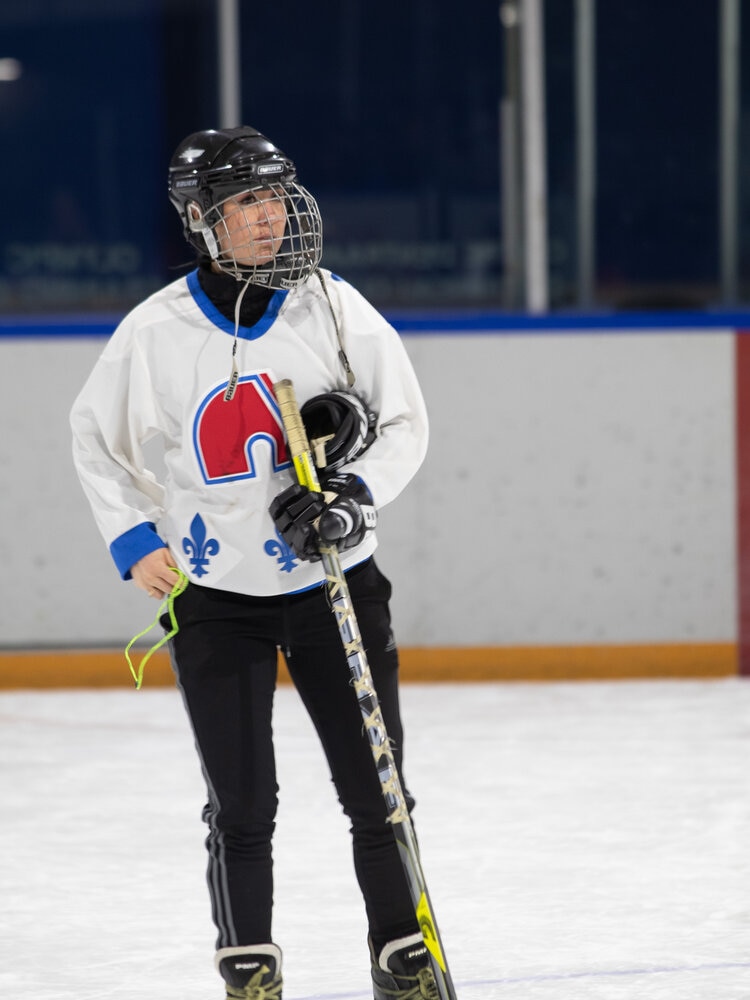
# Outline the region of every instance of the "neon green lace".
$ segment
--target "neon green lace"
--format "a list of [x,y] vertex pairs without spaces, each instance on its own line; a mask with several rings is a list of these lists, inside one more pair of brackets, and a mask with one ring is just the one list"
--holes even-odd
[[[175,567],[170,567],[178,574],[178,578],[172,590],[160,606],[152,623],[145,629],[132,638],[125,649],[125,657],[134,680],[136,689],[140,689],[142,685],[145,666],[154,653],[178,632],[179,628],[174,612],[174,602],[177,597],[184,592],[189,582],[187,576],[180,570]],[[136,668],[131,659],[130,651],[135,643],[159,625],[161,616],[168,611],[171,626],[171,630],[147,651]]]

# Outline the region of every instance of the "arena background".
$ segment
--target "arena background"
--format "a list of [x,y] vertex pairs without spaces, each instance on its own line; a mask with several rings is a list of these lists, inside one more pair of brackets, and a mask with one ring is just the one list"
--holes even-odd
[[[356,284],[398,326],[423,384],[433,424],[429,456],[412,487],[382,514],[380,562],[395,584],[394,615],[406,679],[538,679],[596,677],[719,676],[750,673],[750,367],[747,247],[747,46],[736,4],[698,0],[677,27],[668,8],[642,1],[597,7],[592,58],[594,177],[588,192],[581,190],[581,2],[513,4],[471,0],[458,18],[448,2],[379,3],[344,0],[299,8],[284,22],[266,5],[237,4],[241,118],[271,135],[298,163],[303,181],[319,198],[325,222],[325,264]],[[121,648],[154,616],[155,604],[117,579],[72,471],[66,413],[119,315],[190,264],[163,182],[170,151],[184,134],[220,122],[222,74],[220,4],[204,0],[25,1],[5,0],[0,11],[0,118],[5,154],[0,160],[4,213],[0,244],[1,536],[0,687],[130,683]],[[524,125],[512,11],[522,15],[543,8],[543,56],[546,307],[530,308],[524,296],[530,275],[514,272],[505,169],[513,121]],[[588,284],[582,269],[581,202],[591,196],[593,267]],[[170,683],[168,665],[159,656],[149,665],[146,683]]]

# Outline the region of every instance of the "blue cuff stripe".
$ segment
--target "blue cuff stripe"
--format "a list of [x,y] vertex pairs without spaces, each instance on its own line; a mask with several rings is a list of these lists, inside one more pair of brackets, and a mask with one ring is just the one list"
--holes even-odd
[[125,532],[113,541],[108,548],[123,581],[131,579],[131,567],[147,554],[160,548],[166,547],[166,543],[160,538],[156,531],[156,525],[152,522],[144,522]]

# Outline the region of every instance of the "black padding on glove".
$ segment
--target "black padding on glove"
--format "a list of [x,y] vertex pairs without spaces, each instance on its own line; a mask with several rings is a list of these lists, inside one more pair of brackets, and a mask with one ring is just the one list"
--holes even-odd
[[305,402],[300,412],[309,439],[312,445],[323,442],[325,461],[320,460],[318,448],[314,448],[317,467],[325,474],[330,475],[365,452],[376,437],[377,416],[367,408],[363,400],[352,392],[344,390],[336,390],[313,397]]
[[268,510],[285,542],[299,558],[314,561],[320,558],[318,548],[321,541],[336,545],[342,551],[358,545],[375,526],[377,518],[371,494],[362,480],[352,474],[340,474],[325,478],[322,484],[325,494],[309,490],[297,483],[276,496]]
[[269,512],[286,544],[292,549],[299,558],[313,561],[319,559],[318,546],[320,540],[313,523],[322,515],[327,507],[322,493],[312,491],[300,484],[294,484],[285,490],[274,499],[269,508]]

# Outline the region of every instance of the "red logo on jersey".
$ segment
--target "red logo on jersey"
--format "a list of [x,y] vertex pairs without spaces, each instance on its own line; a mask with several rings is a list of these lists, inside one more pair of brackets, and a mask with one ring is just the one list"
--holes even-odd
[[253,450],[261,440],[266,443],[274,473],[290,466],[279,408],[272,390],[272,382],[267,373],[240,376],[233,399],[227,403],[224,399],[226,383],[214,389],[203,401],[199,407],[195,418],[193,434],[195,449],[204,479],[208,483],[219,483],[255,477],[259,474]]

